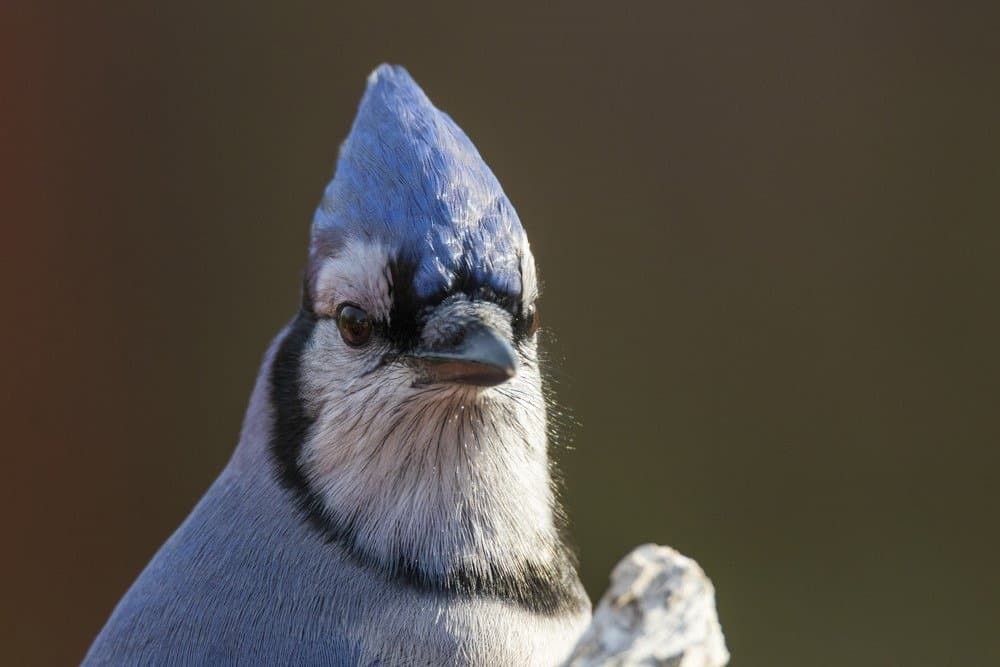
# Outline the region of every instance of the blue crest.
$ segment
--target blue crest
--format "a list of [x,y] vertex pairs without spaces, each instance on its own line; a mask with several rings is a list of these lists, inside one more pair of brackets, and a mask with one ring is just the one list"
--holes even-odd
[[352,240],[381,243],[412,271],[412,290],[419,299],[428,299],[461,287],[486,288],[498,294],[517,298],[521,291],[520,263],[525,234],[517,215],[495,177],[465,133],[444,113],[438,110],[404,69],[383,64],[372,73],[349,136],[342,146],[333,181],[328,186],[313,221],[310,263],[315,269],[322,260]]

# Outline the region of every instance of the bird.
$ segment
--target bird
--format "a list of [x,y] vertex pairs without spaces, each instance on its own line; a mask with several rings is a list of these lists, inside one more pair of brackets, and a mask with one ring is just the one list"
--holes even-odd
[[350,131],[340,148],[334,172],[313,217],[299,309],[265,352],[235,451],[220,475],[119,601],[83,660],[90,665],[556,665],[564,660],[590,620],[591,608],[569,540],[549,451],[549,419],[538,346],[538,275],[524,227],[497,179],[466,134],[432,102],[404,68],[382,64],[371,73]]

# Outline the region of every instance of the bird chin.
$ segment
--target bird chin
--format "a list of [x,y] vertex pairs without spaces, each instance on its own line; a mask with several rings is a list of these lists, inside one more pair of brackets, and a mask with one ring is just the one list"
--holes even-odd
[[487,398],[498,394],[497,387],[458,382],[443,382],[417,376],[411,383],[411,388],[422,395],[426,401],[431,402],[446,400],[462,404],[476,404]]

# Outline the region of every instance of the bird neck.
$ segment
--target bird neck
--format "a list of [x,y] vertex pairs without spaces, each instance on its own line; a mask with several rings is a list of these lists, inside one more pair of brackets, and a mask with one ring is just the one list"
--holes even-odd
[[[300,356],[303,335],[293,325],[270,347],[257,382],[233,465],[269,466],[284,489],[283,497],[297,506],[299,516],[333,549],[345,550],[362,564],[402,584],[450,595],[474,595],[506,599],[535,611],[550,614],[577,610],[586,602],[576,574],[573,554],[561,538],[561,514],[554,498],[547,455],[544,415],[517,414],[527,406],[505,405],[514,418],[500,423],[488,417],[496,407],[441,403],[437,419],[415,421],[405,428],[379,415],[378,405],[361,406],[361,414],[343,415],[344,403],[334,401],[314,412],[301,398],[300,373],[289,367]],[[379,425],[368,429],[368,437],[358,438],[333,426],[360,421]]]

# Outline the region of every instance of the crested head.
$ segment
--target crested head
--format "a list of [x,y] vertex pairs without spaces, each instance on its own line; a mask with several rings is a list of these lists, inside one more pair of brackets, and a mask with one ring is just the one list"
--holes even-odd
[[277,350],[271,372],[271,396],[275,417],[271,448],[279,476],[316,527],[359,559],[393,577],[446,594],[486,594],[549,611],[580,607],[582,595],[557,526],[559,512],[549,474],[546,407],[537,352],[535,303],[537,291],[534,263],[522,225],[498,182],[468,138],[448,116],[436,109],[404,69],[382,65],[372,74],[350,134],[342,147],[336,172],[315,215],[303,307]]
[[523,290],[521,271],[527,238],[515,211],[496,178],[470,140],[448,115],[437,109],[403,67],[382,65],[371,74],[350,133],[341,149],[335,174],[314,217],[310,258],[310,274],[315,274],[323,260],[351,243],[378,244],[409,271],[414,298],[432,301],[450,292],[458,282],[467,290],[489,290],[502,297],[517,298]]

